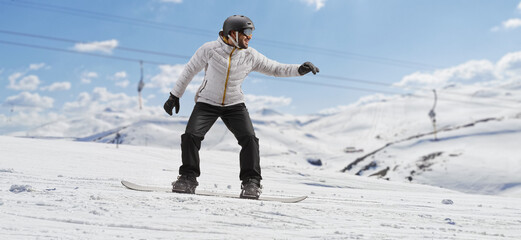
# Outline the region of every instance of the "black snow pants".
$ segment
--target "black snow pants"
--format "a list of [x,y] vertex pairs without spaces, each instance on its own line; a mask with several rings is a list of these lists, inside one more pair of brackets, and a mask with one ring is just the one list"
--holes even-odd
[[228,129],[233,133],[239,144],[242,148],[240,152],[240,179],[245,180],[251,178],[261,180],[260,158],[259,151],[259,140],[255,135],[254,129],[247,109],[244,103],[223,107],[197,102],[187,124],[185,132],[181,137],[182,161],[182,165],[179,170],[179,174],[184,175],[200,176],[200,164],[199,151],[201,147],[201,143],[207,133],[219,117],[220,117]]

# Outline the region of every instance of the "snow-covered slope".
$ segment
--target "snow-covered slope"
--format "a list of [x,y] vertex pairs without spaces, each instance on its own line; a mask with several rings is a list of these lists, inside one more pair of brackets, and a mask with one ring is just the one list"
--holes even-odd
[[506,194],[512,196],[521,196],[521,152],[516,139],[521,139],[521,98],[519,98],[519,89],[508,85],[497,84],[492,86],[471,85],[463,86],[456,85],[447,87],[438,93],[438,100],[436,108],[436,135],[428,115],[434,101],[421,95],[388,97],[372,96],[346,107],[342,111],[319,119],[305,126],[304,130],[310,132],[321,132],[335,140],[329,145],[351,149],[363,150],[330,160],[337,163],[339,169],[352,174],[388,179],[394,181],[411,181],[468,192],[487,194]]
[[[433,106],[433,94],[429,91],[400,96],[387,96],[375,95],[366,97],[355,103],[328,114],[304,116],[295,116],[268,109],[252,112],[252,118],[261,146],[261,156],[266,157],[282,157],[305,163],[319,163],[313,168],[331,171],[401,182],[413,182],[443,187],[463,192],[487,194],[505,194],[509,196],[521,196],[521,148],[517,147],[516,140],[521,138],[521,111],[520,84],[516,82],[491,82],[471,85],[450,85],[438,91],[438,101],[435,109],[437,134],[433,132],[433,124],[427,115]],[[124,145],[152,146],[179,150],[180,139],[189,118],[185,116],[168,116],[159,108],[146,108],[142,111],[127,110],[121,111],[109,109],[94,115],[61,120],[21,133],[10,134],[16,136],[53,137],[105,143],[120,143]],[[221,121],[217,122],[204,139],[202,151],[214,150],[236,152],[240,150],[236,140]]]
[[[303,161],[297,154],[266,156],[262,159],[264,194],[279,196],[307,194],[309,198],[300,203],[292,204],[162,193],[148,193],[127,190],[118,182],[123,179],[150,185],[166,186],[176,178],[180,154],[179,150],[148,146],[115,145],[63,140],[35,139],[0,136],[1,163],[0,168],[0,239],[253,239],[501,239],[521,239],[521,206],[518,198],[464,194],[436,187],[358,177],[325,168],[318,168]],[[199,179],[201,189],[239,194],[238,155],[228,151],[208,150],[202,152],[202,175]]]

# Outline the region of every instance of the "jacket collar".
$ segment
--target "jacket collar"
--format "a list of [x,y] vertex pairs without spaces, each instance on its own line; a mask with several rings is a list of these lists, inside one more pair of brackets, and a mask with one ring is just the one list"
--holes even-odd
[[227,51],[228,52],[230,52],[234,48],[236,47],[227,44],[221,36],[219,36],[217,41],[220,43],[221,47]]
[[246,50],[241,48],[237,48],[234,46],[228,45],[221,36],[219,36],[217,41],[220,43],[222,49],[223,48],[227,53],[231,52],[235,47],[236,49],[237,50]]

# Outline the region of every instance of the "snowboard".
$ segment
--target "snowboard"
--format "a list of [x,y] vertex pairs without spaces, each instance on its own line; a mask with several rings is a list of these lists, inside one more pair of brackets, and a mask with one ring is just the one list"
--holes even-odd
[[[208,191],[196,190],[195,195],[207,196],[218,197],[230,198],[250,200],[265,201],[269,201],[285,203],[296,203],[305,200],[308,196],[288,197],[261,196],[260,195],[259,199],[254,199],[240,198],[239,194],[220,193],[212,192]],[[180,194],[172,191],[171,187],[151,186],[145,186],[136,184],[128,181],[122,180],[122,185],[129,189],[138,191],[153,192],[166,192],[176,194]]]

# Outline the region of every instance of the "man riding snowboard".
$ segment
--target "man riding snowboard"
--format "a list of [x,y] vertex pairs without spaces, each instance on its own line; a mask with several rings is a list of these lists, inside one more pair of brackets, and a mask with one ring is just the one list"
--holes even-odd
[[197,73],[204,69],[205,73],[204,80],[195,95],[196,103],[188,122],[185,132],[181,137],[182,165],[179,169],[179,175],[176,181],[172,183],[172,191],[182,193],[194,193],[198,183],[196,178],[200,176],[200,167],[199,150],[205,135],[220,116],[226,126],[234,135],[242,148],[240,152],[240,162],[241,198],[247,198],[258,199],[261,193],[261,174],[259,148],[259,140],[256,136],[249,114],[245,105],[241,85],[247,75],[253,71],[277,77],[291,77],[304,75],[310,72],[316,73],[320,70],[308,61],[302,65],[288,64],[282,64],[267,58],[252,48],[247,47],[252,36],[252,32],[255,28],[253,22],[247,17],[240,15],[234,15],[227,18],[217,40],[206,43],[200,47],[186,65],[164,105],[165,110],[170,116],[174,107],[176,115],[180,109],[179,101],[190,82]]

